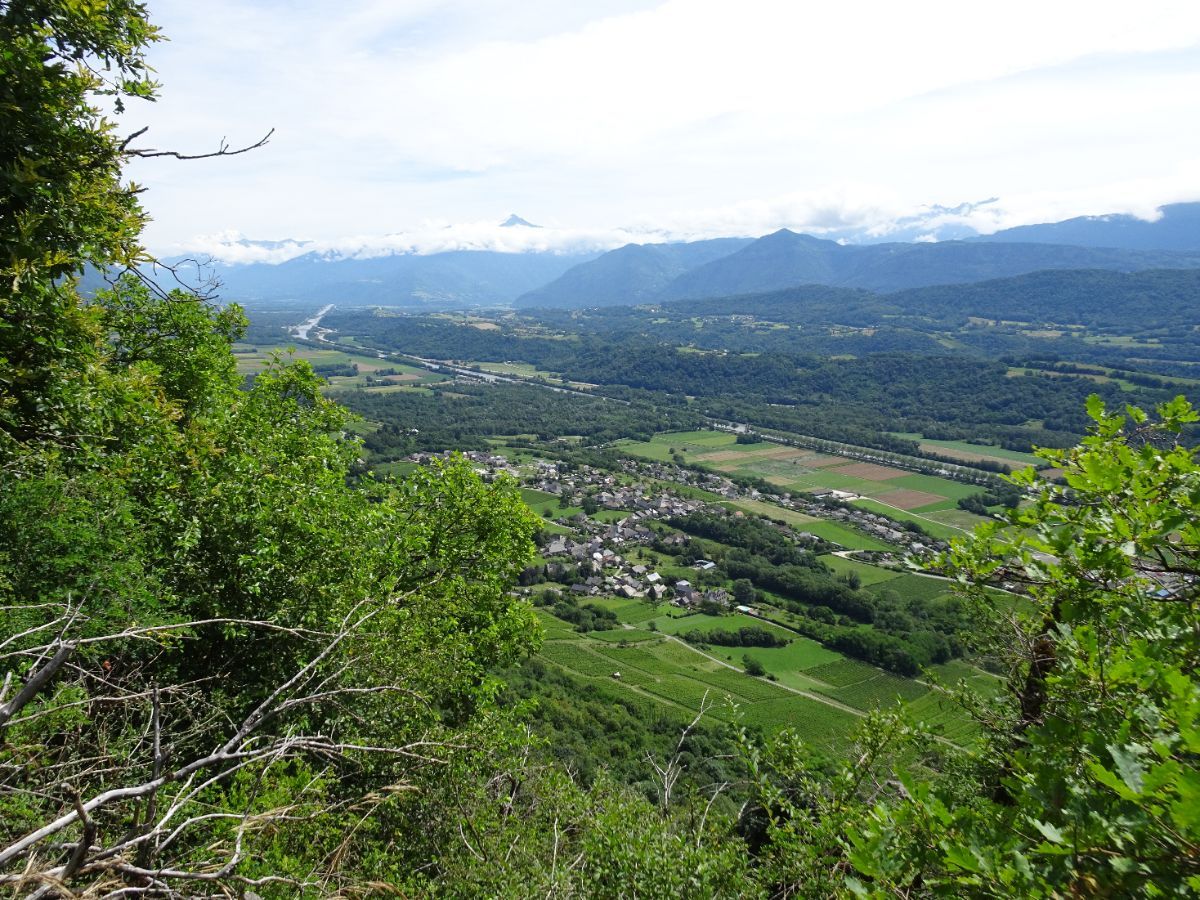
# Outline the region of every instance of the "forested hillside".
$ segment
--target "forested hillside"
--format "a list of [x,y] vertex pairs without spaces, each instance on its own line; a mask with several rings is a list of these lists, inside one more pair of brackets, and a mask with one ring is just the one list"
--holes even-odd
[[[808,395],[836,397],[853,429],[891,385],[904,422],[946,416],[971,427],[1025,427],[1018,399],[1086,437],[1074,449],[1042,452],[1062,481],[1046,482],[1029,469],[1012,480],[1021,503],[937,559],[936,593],[924,598],[861,584],[862,563],[817,561],[824,538],[744,515],[758,501],[727,478],[686,470],[741,503],[670,519],[719,560],[691,561],[737,576],[736,595],[770,592],[828,620],[820,638],[879,656],[897,670],[968,654],[994,668],[1006,691],[915,683],[868,671],[872,689],[961,704],[968,727],[955,733],[855,702],[864,667],[764,619],[740,629],[661,635],[658,627],[599,629],[619,614],[543,594],[537,611],[513,589],[536,575],[549,524],[525,504],[572,501],[520,490],[502,471],[483,479],[461,455],[425,460],[396,478],[368,470],[358,432],[390,424],[398,442],[418,435],[436,404],[412,399],[394,423],[356,421],[305,360],[267,357],[248,379],[233,348],[247,327],[243,311],[145,280],[141,188],[126,181],[125,165],[140,155],[138,102],[156,97],[149,54],[161,37],[138,2],[0,1],[0,663],[0,891],[19,897],[930,897],[1195,896],[1200,894],[1200,628],[1198,612],[1200,462],[1181,434],[1200,418],[1185,400],[1102,385],[1084,402],[1077,380],[1018,385],[997,362],[940,357],[941,387],[917,376],[910,358],[884,355],[865,361],[684,352],[610,338],[535,336],[417,317],[385,330],[411,354],[457,335],[488,360],[524,345],[530,359],[614,390],[564,411],[588,385],[540,401],[515,384],[502,397],[547,430],[569,428],[606,441],[631,421],[650,434],[655,416],[685,428],[708,403],[798,416]],[[744,653],[744,672],[706,654],[705,688],[648,674],[692,642]],[[420,384],[496,430],[511,415],[453,381]],[[752,653],[795,649],[829,680],[785,684]],[[730,685],[757,708],[822,709],[823,715],[769,731],[724,698]],[[588,641],[589,678],[526,659],[542,645]],[[697,365],[714,366],[732,394],[683,397]],[[627,481],[656,479],[654,466],[627,476],[590,472],[611,493],[643,499]],[[87,267],[127,274],[90,298],[76,281]],[[974,412],[963,398],[985,383],[996,401]],[[582,448],[556,478],[600,461]],[[573,575],[601,560],[587,544]],[[358,363],[335,362],[325,372],[343,379]],[[743,449],[761,435],[717,435]],[[1119,401],[1162,400],[1152,414]],[[433,424],[456,440],[448,415]]]

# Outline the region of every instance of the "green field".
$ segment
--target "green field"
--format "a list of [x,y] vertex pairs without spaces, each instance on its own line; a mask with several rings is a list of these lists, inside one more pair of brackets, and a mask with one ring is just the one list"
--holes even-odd
[[850,550],[869,550],[886,551],[896,549],[877,538],[870,536],[855,529],[837,522],[823,520],[819,520],[804,527],[804,530],[823,539],[840,545]]
[[695,630],[706,633],[713,630],[735,631],[744,627],[757,627],[785,637],[792,636],[787,630],[756,617],[738,613],[729,615],[715,616],[699,613],[695,613],[657,623],[660,631],[666,634],[680,634]]
[[952,500],[956,500],[980,493],[982,490],[981,486],[957,482],[935,476],[916,473],[912,473],[887,480],[887,486],[917,490],[940,495]]
[[[328,378],[328,390],[335,391],[362,387],[369,392],[385,392],[403,390],[446,380],[446,376],[431,372],[422,368],[351,351],[302,345],[296,346],[283,343],[275,346],[235,344],[235,357],[239,374],[253,374],[262,370],[273,357],[278,356],[285,361],[294,360],[305,360],[315,367],[320,366],[353,364],[358,366],[359,376],[333,376]],[[374,376],[389,383],[367,388],[366,378],[381,370],[393,370],[395,375]]]
[[589,632],[588,635],[591,639],[598,640],[608,643],[634,643],[654,639],[658,636],[655,632],[638,629],[618,628],[613,630]]
[[907,705],[907,712],[911,719],[929,727],[936,733],[951,741],[961,744],[969,743],[978,732],[978,728],[962,708],[953,698],[939,691],[932,690]]
[[898,577],[901,573],[854,560],[832,555],[823,555],[819,559],[833,571],[838,574],[846,574],[853,573],[858,576],[860,585],[867,586],[887,581]]
[[[657,461],[670,461],[674,455],[724,473],[758,476],[785,489],[800,492],[840,490],[860,495],[857,505],[898,521],[917,523],[933,537],[947,541],[970,530],[984,519],[957,509],[957,500],[979,493],[982,488],[944,478],[840,459],[772,443],[737,444],[735,435],[726,432],[694,431],[658,434],[648,441],[620,441],[615,445],[628,454]],[[779,520],[851,549],[890,549],[885,543],[838,523],[818,519],[761,501],[726,501],[726,505]]]
[[1020,452],[989,444],[982,444],[959,440],[938,440],[924,438],[920,433],[908,433],[892,432],[895,437],[916,441],[935,451],[947,451],[946,456],[953,456],[956,452],[970,455],[987,457],[1002,462],[1007,462],[1020,467],[1031,465],[1035,466],[1044,465],[1044,461],[1029,452]]
[[387,463],[377,464],[372,467],[374,472],[381,475],[388,475],[396,477],[402,477],[422,467],[417,463],[405,460],[400,460]]
[[915,701],[928,691],[927,687],[912,679],[903,678],[854,660],[843,659],[829,664],[808,669],[805,674],[825,683],[816,689],[823,694],[855,708],[868,710],[901,702]]
[[1004,678],[987,672],[961,660],[953,660],[947,663],[931,667],[930,673],[948,688],[953,688],[965,681],[972,691],[983,696],[994,697],[1004,692]]
[[763,501],[751,500],[734,500],[722,503],[727,507],[741,510],[784,522],[799,531],[803,531],[853,550],[872,550],[887,551],[895,549],[886,543],[841,523],[818,518],[799,512],[774,505]]
[[[711,705],[710,716],[723,721],[738,722],[770,732],[797,726],[814,742],[833,750],[843,745],[859,718],[835,705],[801,695],[767,679],[754,678],[740,671],[740,665],[729,667],[686,646],[681,642],[649,631],[622,629],[628,646],[623,646],[618,630],[590,635],[583,635],[556,630],[540,652],[541,657],[583,678],[603,681],[606,685],[654,700],[677,711],[696,712],[704,702]],[[818,653],[830,653],[817,646]],[[804,682],[810,688],[816,682]]]
[[[934,538],[944,540],[949,540],[967,535],[971,529],[967,527],[953,526],[924,515],[896,508],[883,502],[867,498],[850,501],[854,506],[883,515],[900,522],[910,522],[918,525]],[[984,520],[979,517],[974,517],[978,523]]]
[[[902,704],[910,719],[924,723],[950,742],[970,743],[978,728],[948,693],[919,680],[904,678],[841,655],[799,635],[783,648],[692,647],[666,633],[717,628],[728,630],[750,623],[765,625],[761,620],[743,616],[670,615],[675,608],[636,600],[606,599],[592,601],[614,610],[623,621],[639,625],[580,635],[542,609],[537,611],[547,636],[541,658],[595,684],[601,695],[621,696],[686,717],[708,703],[711,718],[773,732],[791,727],[807,740],[835,753],[847,747],[851,733],[867,711]],[[929,673],[952,690],[962,681],[975,693],[992,696],[1001,690],[1002,681],[962,660],[931,668]],[[945,591],[945,582],[902,573],[875,586],[897,584],[907,592]],[[753,678],[742,671],[744,656],[759,660],[772,678]],[[649,617],[654,617],[658,631],[645,627]]]
[[684,612],[677,607],[667,604],[654,604],[648,601],[639,599],[628,599],[608,597],[589,598],[586,602],[611,610],[616,614],[618,619],[622,624],[639,625],[656,618],[661,619],[673,614],[681,616]]
[[541,517],[545,511],[550,511],[550,517],[554,519],[573,516],[582,512],[582,508],[577,506],[559,507],[559,496],[529,488],[521,488],[521,496],[528,507]]
[[873,593],[878,593],[882,591],[893,591],[904,597],[927,599],[954,593],[954,583],[944,579],[923,575],[904,573],[895,578],[867,586],[867,590]]
[[723,505],[780,521],[802,530],[811,530],[810,526],[824,521],[815,517],[766,502],[757,500],[739,500],[724,501]]
[[737,444],[735,435],[727,432],[709,431],[692,431],[690,432],[672,432],[655,435],[649,442],[641,442],[630,440],[617,441],[614,446],[626,453],[659,462],[668,462],[672,460],[672,450],[685,457],[727,450],[742,450],[751,451],[763,445],[759,444]]

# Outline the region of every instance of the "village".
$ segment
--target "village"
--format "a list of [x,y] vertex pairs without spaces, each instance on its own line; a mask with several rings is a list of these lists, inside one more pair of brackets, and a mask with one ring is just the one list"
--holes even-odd
[[[581,507],[583,511],[550,519],[563,533],[551,534],[540,548],[546,579],[568,585],[570,593],[581,596],[609,596],[667,601],[684,608],[717,607],[753,614],[753,607],[736,601],[723,586],[693,584],[692,579],[669,579],[645,564],[627,558],[635,547],[680,547],[689,541],[686,533],[650,525],[696,512],[729,511],[712,501],[681,496],[672,486],[699,489],[727,501],[757,501],[850,526],[897,547],[895,552],[860,552],[878,565],[900,566],[904,557],[922,558],[946,546],[879,514],[854,507],[827,492],[815,494],[765,494],[754,487],[744,487],[726,476],[673,464],[622,459],[620,472],[541,458],[516,464],[505,455],[472,450],[462,454],[487,481],[509,476],[524,487],[557,497],[562,508]],[[776,525],[798,543],[849,555],[850,550],[777,521]],[[452,455],[448,453],[415,453],[408,458],[419,465]],[[600,510],[625,512],[624,516],[608,523],[592,517]],[[712,561],[700,559],[691,564],[700,576],[716,567]],[[740,518],[745,512],[735,509],[731,514]]]

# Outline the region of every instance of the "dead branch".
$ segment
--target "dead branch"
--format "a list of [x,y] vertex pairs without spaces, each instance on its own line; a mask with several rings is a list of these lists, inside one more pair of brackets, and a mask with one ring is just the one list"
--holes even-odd
[[274,134],[275,129],[271,128],[262,138],[255,142],[237,149],[232,149],[224,137],[220,140],[218,151],[199,154],[185,154],[178,151],[158,150],[149,148],[137,149],[130,149],[128,145],[131,141],[144,134],[149,129],[146,127],[132,134],[123,141],[120,148],[122,155],[129,157],[146,158],[167,157],[187,161],[237,155],[246,153],[260,148],[266,145]]

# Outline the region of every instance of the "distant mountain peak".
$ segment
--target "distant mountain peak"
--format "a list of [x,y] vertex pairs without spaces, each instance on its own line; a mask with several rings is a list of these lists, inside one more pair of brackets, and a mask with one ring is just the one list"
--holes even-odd
[[509,216],[505,221],[500,224],[500,227],[519,227],[540,228],[541,226],[536,225],[526,220],[514,213]]

